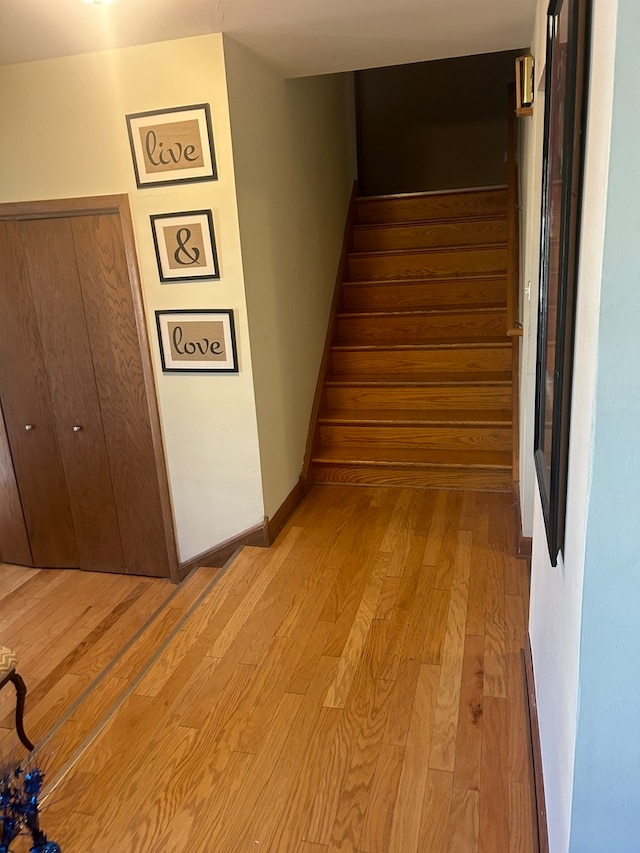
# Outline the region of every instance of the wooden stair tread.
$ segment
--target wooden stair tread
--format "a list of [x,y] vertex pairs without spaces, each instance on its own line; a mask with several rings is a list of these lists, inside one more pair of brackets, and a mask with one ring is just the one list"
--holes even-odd
[[507,240],[508,232],[508,219],[505,214],[489,217],[479,216],[445,219],[421,219],[403,223],[395,222],[356,225],[352,230],[352,244],[350,248],[351,252],[371,252],[444,247],[479,247],[503,242]]
[[507,191],[505,186],[485,188],[473,188],[449,191],[440,191],[377,196],[364,196],[357,199],[357,218],[359,224],[365,224],[392,221],[410,221],[435,218],[443,219],[465,217],[469,215],[494,213],[503,214],[507,209]]
[[498,307],[486,306],[462,306],[410,309],[404,308],[397,310],[387,310],[339,312],[337,315],[337,319],[377,319],[407,317],[429,317],[447,315],[471,314],[476,315],[500,313],[506,311],[506,305],[502,304]]
[[504,276],[489,276],[483,279],[477,278],[430,279],[381,280],[370,282],[353,282],[343,287],[341,313],[388,311],[414,311],[425,310],[481,307],[506,310],[507,282]]
[[347,288],[352,287],[373,286],[384,287],[393,286],[394,284],[403,285],[407,285],[411,284],[418,285],[423,284],[427,286],[441,282],[452,284],[459,282],[506,280],[506,273],[485,273],[481,272],[466,275],[462,274],[455,276],[436,276],[423,278],[409,279],[405,278],[389,279],[350,279],[343,282],[342,286]]
[[[381,314],[396,316],[401,313],[411,315],[422,312],[447,314],[452,312],[456,309],[462,310],[466,313],[474,312],[482,308],[490,312],[500,311],[506,314],[506,304],[503,298],[485,301],[472,307],[467,303],[465,308],[460,301],[453,301],[443,297],[438,300],[430,299],[429,306],[425,308],[424,304],[406,302],[401,308],[393,310],[386,307],[382,308],[373,308],[366,312],[366,316],[375,317]],[[351,311],[345,311],[338,315],[342,318],[347,318],[361,312]]]
[[511,424],[511,414],[508,410],[468,409],[379,409],[372,410],[362,409],[327,409],[320,415],[319,422],[326,424],[374,425],[413,426],[417,425],[434,426],[503,426]]
[[[420,349],[424,349],[435,344],[447,342],[452,344],[452,348],[465,345],[476,346],[476,344],[487,343],[497,345],[502,343],[505,339],[507,335],[466,335],[460,338],[447,335],[443,332],[440,336],[432,333],[431,337],[416,341],[416,346]],[[380,349],[385,350],[391,342],[388,340],[384,340],[378,345],[372,344],[372,350]],[[348,344],[344,344],[343,340],[343,346],[351,346]]]
[[506,243],[466,247],[447,247],[389,251],[367,252],[352,252],[347,255],[346,277],[350,280],[374,279],[379,280],[413,279],[449,276],[453,278],[478,272],[502,275],[507,271],[508,255]]
[[484,278],[449,278],[417,279],[407,278],[403,280],[394,279],[358,282],[352,282],[343,287],[341,313],[358,312],[394,311],[445,310],[464,307],[468,309],[478,307],[507,310],[507,278],[501,274]]
[[485,336],[476,341],[467,339],[460,341],[427,341],[423,343],[392,343],[386,342],[382,344],[336,344],[331,347],[332,351],[343,352],[368,352],[373,351],[377,352],[420,351],[438,351],[475,349],[510,349],[513,341],[505,335],[494,340],[488,340]]
[[402,249],[394,249],[370,251],[349,251],[348,258],[356,260],[365,258],[374,260],[378,258],[392,256],[417,255],[428,255],[441,253],[456,254],[462,253],[481,252],[494,249],[501,250],[507,248],[507,242],[496,242],[479,245],[447,246],[425,247]]
[[423,386],[428,387],[456,386],[460,385],[469,386],[500,385],[499,386],[511,385],[511,373],[499,372],[474,373],[472,377],[467,377],[463,374],[457,373],[440,373],[436,375],[422,376],[414,372],[405,374],[400,372],[386,373],[376,372],[375,377],[368,378],[361,373],[347,373],[333,374],[327,377],[326,384],[332,386],[340,385],[371,386]]
[[314,464],[312,468],[314,481],[326,485],[334,485],[394,487],[424,489],[466,490],[511,493],[513,487],[510,470],[490,468],[410,467],[399,465],[373,465],[353,463],[355,464]]
[[394,202],[398,201],[427,200],[468,196],[482,196],[497,195],[506,198],[507,185],[502,183],[497,185],[452,188],[448,189],[420,190],[395,193],[384,193],[361,195],[357,197],[357,202],[383,202],[387,201]]
[[[331,348],[337,351],[355,351],[358,346],[368,347],[369,351],[376,352],[394,350],[394,341],[390,332],[385,335],[380,335],[375,343],[363,343],[363,339],[371,339],[371,335],[348,335],[343,332],[341,343]],[[469,333],[459,337],[449,335],[446,340],[449,350],[474,349],[481,344],[486,343],[490,344],[492,348],[499,348],[505,339],[510,342],[512,339],[502,335],[478,334]],[[415,345],[414,351],[423,351],[436,348],[433,346],[444,339],[441,334],[436,334],[431,329],[432,337],[411,338],[411,343]],[[407,350],[408,346],[399,344],[397,351],[401,348]]]
[[397,193],[389,193],[362,195],[357,197],[357,202],[375,202],[416,200],[427,200],[468,196],[480,196],[497,195],[506,198],[507,184],[497,184],[489,186],[463,187],[449,189],[421,190]]
[[437,468],[441,467],[454,468],[490,468],[511,470],[511,451],[479,450],[441,450],[402,448],[385,448],[353,446],[324,446],[317,447],[313,455],[313,463],[318,464],[347,465],[354,464],[376,466],[387,466]]
[[358,223],[352,226],[353,231],[359,231],[392,228],[403,228],[415,226],[461,225],[467,223],[494,221],[504,221],[507,217],[506,211],[503,213],[494,212],[484,213],[472,213],[451,217],[431,217],[423,219],[413,219],[409,221],[397,221],[391,220],[387,222],[363,223]]

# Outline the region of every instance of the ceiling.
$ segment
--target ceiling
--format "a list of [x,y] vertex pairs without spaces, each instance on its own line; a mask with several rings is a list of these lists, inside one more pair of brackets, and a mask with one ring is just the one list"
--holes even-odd
[[529,44],[533,28],[536,0],[129,0],[115,0],[109,5],[95,6],[76,0],[0,0],[0,65],[96,51],[215,32],[225,32],[258,53],[288,77],[310,75],[519,48]]

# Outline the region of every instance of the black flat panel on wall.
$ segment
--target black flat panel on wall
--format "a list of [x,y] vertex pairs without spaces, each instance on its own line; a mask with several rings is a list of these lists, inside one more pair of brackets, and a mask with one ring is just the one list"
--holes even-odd
[[361,71],[356,73],[356,102],[358,129],[358,166],[360,195],[369,195],[427,191],[475,186],[490,186],[506,183],[507,98],[508,86],[515,81],[515,57],[528,51],[524,49]]

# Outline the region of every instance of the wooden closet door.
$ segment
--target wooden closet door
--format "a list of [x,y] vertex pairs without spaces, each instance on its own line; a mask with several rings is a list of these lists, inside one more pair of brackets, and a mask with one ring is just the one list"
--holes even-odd
[[3,415],[0,404],[0,562],[12,563],[20,565],[33,566],[33,559],[21,501]]
[[123,552],[124,566],[129,572],[166,577],[170,576],[170,563],[163,517],[160,489],[140,347],[121,222],[119,215],[109,214],[73,217],[71,223],[86,320],[92,354]]
[[79,279],[70,218],[24,220],[17,223],[30,281],[36,318],[46,362],[53,417],[65,473],[78,550],[78,566],[89,570],[123,572],[123,557],[93,363]]
[[0,398],[34,564],[45,567],[75,567],[79,564],[73,523],[50,397],[46,358],[43,354],[27,268],[19,230],[20,223],[0,222],[0,363]]
[[0,472],[12,462],[11,484],[0,493],[0,530],[10,532],[12,553],[19,554],[37,566],[70,566],[178,578],[175,544],[147,340],[138,285],[130,215],[125,195],[0,206],[0,372],[0,418],[4,409],[7,440],[0,430]]

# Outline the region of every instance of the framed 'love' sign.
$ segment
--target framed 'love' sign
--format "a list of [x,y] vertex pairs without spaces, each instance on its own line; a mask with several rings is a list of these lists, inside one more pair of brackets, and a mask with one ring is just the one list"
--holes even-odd
[[210,111],[208,103],[126,115],[126,119],[136,181],[138,188],[168,184],[216,180],[217,176]]
[[155,315],[158,334],[162,369],[164,373],[177,372],[183,373],[208,372],[238,373],[238,363],[233,313],[232,309],[181,309],[179,310],[156,310]]

